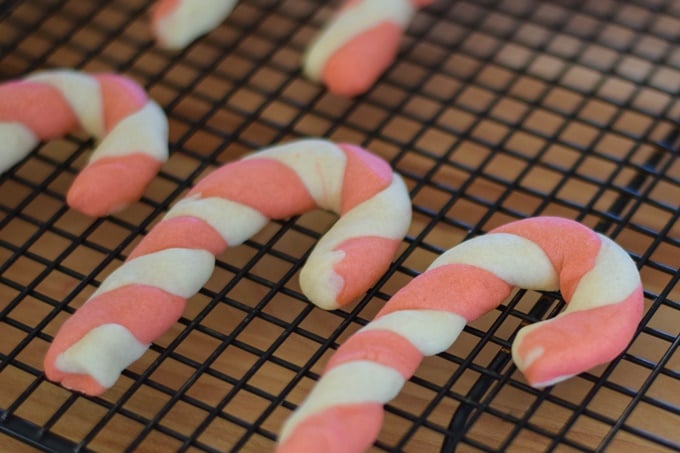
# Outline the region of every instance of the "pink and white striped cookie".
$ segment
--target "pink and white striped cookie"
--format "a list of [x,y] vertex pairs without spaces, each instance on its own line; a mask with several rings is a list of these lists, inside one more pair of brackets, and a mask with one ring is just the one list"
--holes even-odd
[[625,349],[631,340],[641,319],[643,307],[643,293],[637,268],[626,252],[611,240],[574,221],[553,217],[537,217],[510,223],[480,237],[464,242],[441,255],[429,268],[392,297],[371,322],[348,339],[331,357],[319,381],[308,397],[286,422],[281,432],[278,451],[299,453],[325,451],[349,453],[367,450],[378,436],[382,422],[384,404],[394,398],[419,365],[423,357],[443,352],[453,343],[467,323],[496,307],[508,297],[513,287],[552,291],[560,289],[568,307],[556,317],[520,329],[512,347],[513,360],[533,387],[548,386],[613,359]]
[[47,354],[44,365],[47,377],[71,389],[90,394],[99,394],[114,384],[122,370],[135,360],[181,316],[187,299],[199,291],[211,275],[216,255],[229,246],[237,246],[257,232],[271,219],[283,219],[318,207],[336,212],[340,217],[314,248],[301,272],[300,281],[302,290],[312,302],[325,309],[333,309],[348,303],[363,293],[386,271],[410,225],[411,207],[408,192],[401,178],[380,158],[356,146],[333,143],[318,139],[307,139],[267,149],[214,170],[179,201],[136,247],[122,266],[107,277],[85,305],[66,321],[57,334]]
[[385,70],[391,65],[398,51],[403,33],[413,18],[417,9],[430,4],[434,0],[345,0],[341,8],[321,32],[308,49],[304,58],[303,69],[306,76],[313,81],[322,81],[332,93],[345,96],[355,96],[368,90]]
[[0,172],[3,172],[24,158],[42,140],[57,138],[80,128],[102,140],[91,156],[88,164],[75,179],[67,195],[67,202],[71,207],[91,216],[103,216],[116,211],[139,199],[168,156],[168,129],[166,116],[160,107],[148,97],[143,89],[129,78],[113,74],[99,74],[89,75],[73,70],[50,70],[32,74],[25,78],[0,84],[0,141],[6,148],[0,160]]
[[159,45],[167,49],[180,49],[186,46],[197,38],[218,26],[231,12],[236,4],[236,0],[159,0],[156,4],[152,16],[152,29]]

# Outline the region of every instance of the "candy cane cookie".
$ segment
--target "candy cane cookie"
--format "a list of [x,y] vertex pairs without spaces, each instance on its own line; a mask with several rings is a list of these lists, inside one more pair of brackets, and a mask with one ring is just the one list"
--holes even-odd
[[152,15],[152,29],[158,43],[162,47],[168,49],[179,49],[186,46],[197,38],[218,26],[230,13],[236,4],[236,0],[159,0],[155,5]]
[[430,4],[434,0],[345,0],[340,9],[311,44],[303,58],[303,71],[311,81],[322,81],[332,93],[345,96],[355,96],[368,90],[393,61],[398,51],[403,33],[419,8]]
[[67,194],[67,202],[71,207],[91,216],[103,216],[118,210],[139,199],[168,156],[167,136],[168,132],[167,119],[161,108],[147,96],[144,90],[129,78],[113,74],[99,74],[89,75],[73,70],[49,70],[35,73],[25,78],[0,84],[0,141],[5,148],[0,160],[0,172],[4,172],[25,157],[42,140],[57,138],[80,128],[102,140],[92,154],[87,165],[74,180]]
[[499,305],[517,287],[539,290],[560,290],[568,306],[559,316],[521,328],[512,346],[513,359],[531,385],[539,388],[553,384],[614,358],[624,350],[632,338],[642,315],[643,293],[637,268],[625,251],[609,239],[574,221],[553,217],[536,217],[510,223],[487,234],[459,244],[437,258],[428,269],[395,294],[384,306],[372,321],[348,339],[330,358],[320,380],[307,398],[285,423],[279,439],[279,452],[359,452],[368,449],[377,438],[382,422],[384,404],[394,398],[408,379],[414,374],[423,357],[443,352],[454,342],[466,324]]
[[150,344],[180,318],[188,299],[203,286],[213,271],[215,256],[229,246],[236,246],[257,232],[271,219],[283,219],[318,207],[339,213],[339,219],[319,241],[301,271],[300,282],[302,290],[312,302],[325,309],[333,309],[348,303],[367,290],[387,269],[410,224],[411,216],[410,198],[402,180],[385,161],[357,146],[333,143],[319,139],[306,139],[263,150],[218,168],[196,184],[137,245],[123,265],[108,276],[93,295],[59,330],[48,352],[44,363],[47,377],[69,388],[89,394],[98,394],[114,384],[121,371],[140,356]]

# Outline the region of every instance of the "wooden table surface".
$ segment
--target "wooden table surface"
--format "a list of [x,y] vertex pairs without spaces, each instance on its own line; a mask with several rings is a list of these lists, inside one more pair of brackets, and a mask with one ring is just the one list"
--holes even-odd
[[[0,21],[0,78],[10,79],[38,69],[72,67],[88,71],[120,71],[138,80],[169,114],[171,156],[140,202],[108,218],[93,219],[68,209],[64,201],[68,187],[87,160],[93,142],[82,133],[45,143],[0,181],[0,407],[6,411],[0,421],[1,451],[33,451],[33,447],[8,435],[17,417],[48,433],[95,451],[175,451],[190,437],[189,451],[270,451],[281,424],[312,387],[333,349],[374,315],[387,298],[425,268],[442,251],[513,219],[535,215],[557,215],[576,219],[613,237],[638,263],[646,292],[644,326],[623,358],[541,392],[530,389],[511,364],[504,366],[476,407],[459,451],[580,451],[606,443],[611,451],[670,451],[680,447],[680,359],[677,349],[680,322],[679,237],[680,164],[675,150],[657,146],[677,128],[680,60],[674,48],[680,16],[676,2],[632,2],[618,8],[608,2],[477,2],[439,0],[419,14],[406,35],[398,62],[367,95],[354,100],[336,97],[300,76],[298,65],[305,46],[338,3],[301,0],[243,0],[220,28],[176,55],[156,49],[147,32],[149,2],[129,1],[24,1]],[[219,255],[217,270],[201,292],[190,300],[185,315],[99,399],[78,396],[43,379],[41,361],[57,328],[128,255],[134,246],[195,181],[220,164],[262,147],[307,135],[361,144],[391,162],[410,188],[415,209],[414,220],[393,267],[371,295],[336,313],[312,309],[301,294],[297,280],[301,261],[336,217],[317,211],[286,222],[272,222],[247,243]],[[439,451],[449,420],[495,355],[501,350],[541,294],[524,292],[471,325],[445,355],[427,358],[387,411],[376,452],[397,447],[405,452]]]

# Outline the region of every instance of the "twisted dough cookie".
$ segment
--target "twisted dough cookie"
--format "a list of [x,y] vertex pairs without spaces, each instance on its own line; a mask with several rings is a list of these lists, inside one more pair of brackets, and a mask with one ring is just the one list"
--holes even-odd
[[152,14],[152,29],[160,46],[169,49],[179,49],[184,47],[200,36],[208,32],[219,25],[230,13],[236,4],[236,0],[158,0]]
[[434,0],[345,0],[340,9],[309,47],[304,58],[303,68],[306,76],[313,81],[322,81],[334,95],[354,96],[365,92],[392,63],[398,51],[404,29],[408,27],[417,9],[430,4]]
[[614,358],[623,351],[633,336],[642,314],[643,296],[639,275],[634,264],[625,251],[612,241],[573,221],[552,217],[538,217],[506,224],[486,235],[462,243],[443,254],[423,273],[394,295],[372,321],[347,340],[330,359],[321,378],[309,396],[285,423],[280,437],[279,452],[359,452],[369,448],[377,437],[382,423],[383,404],[393,399],[415,371],[424,356],[434,355],[446,350],[459,335],[465,324],[497,306],[508,297],[513,287],[552,291],[559,289],[569,304],[563,312],[554,318],[524,327],[519,331],[512,348],[513,360],[532,386],[539,387],[548,386]]
[[102,140],[91,156],[88,164],[75,179],[67,195],[67,201],[70,206],[92,216],[102,216],[118,210],[139,199],[168,156],[167,137],[167,120],[161,108],[149,98],[141,87],[127,77],[111,74],[88,75],[72,70],[50,70],[33,74],[23,79],[0,84],[0,142],[5,148],[0,165],[0,172],[3,172],[24,158],[41,140],[55,138],[80,128]]
[[240,244],[263,227],[269,219],[282,219],[319,207],[337,212],[341,217],[319,241],[301,272],[300,281],[303,292],[316,304],[325,309],[333,309],[349,302],[367,290],[387,269],[410,224],[411,204],[405,185],[385,161],[356,146],[335,144],[322,140],[302,140],[255,153],[246,158],[219,168],[200,181],[149,233],[132,252],[125,263],[105,279],[86,304],[64,323],[47,353],[44,365],[47,377],[69,388],[90,394],[98,394],[114,384],[121,371],[136,359],[182,315],[187,298],[198,292],[211,275],[214,265],[214,257],[227,247]]

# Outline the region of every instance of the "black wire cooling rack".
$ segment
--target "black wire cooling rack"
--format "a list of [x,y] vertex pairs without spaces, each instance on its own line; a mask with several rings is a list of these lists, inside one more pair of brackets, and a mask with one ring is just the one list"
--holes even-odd
[[[169,114],[171,157],[142,200],[119,214],[93,220],[66,208],[65,192],[93,146],[91,138],[76,134],[44,144],[0,179],[0,451],[270,451],[282,422],[311,389],[331,351],[367,321],[393,293],[421,271],[442,251],[510,220],[536,215],[558,215],[575,219],[617,240],[635,259],[645,284],[645,317],[633,342],[619,359],[541,392],[528,387],[509,359],[508,346],[520,325],[556,314],[563,306],[558,294],[519,291],[501,307],[470,325],[448,352],[427,359],[388,408],[376,451],[680,451],[680,230],[679,93],[680,83],[680,2],[673,0],[612,1],[438,0],[420,12],[404,38],[398,60],[369,92],[355,99],[340,99],[304,79],[298,69],[302,51],[339,3],[304,0],[241,0],[232,15],[217,29],[180,52],[168,53],[154,46],[147,28],[151,1],[81,1],[38,0],[0,2],[0,78],[8,80],[38,69],[60,67],[125,73],[143,84]],[[269,225],[253,239],[220,255],[214,277],[190,302],[184,317],[123,375],[115,387],[98,398],[78,396],[45,380],[40,362],[58,326],[78,307],[174,202],[206,172],[249,151],[305,135],[361,144],[389,160],[410,186],[415,220],[392,267],[367,295],[348,309],[328,312],[313,308],[299,291],[296,274],[309,251],[335,218],[321,211]]]

